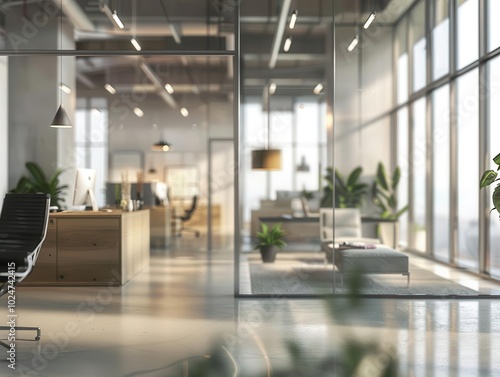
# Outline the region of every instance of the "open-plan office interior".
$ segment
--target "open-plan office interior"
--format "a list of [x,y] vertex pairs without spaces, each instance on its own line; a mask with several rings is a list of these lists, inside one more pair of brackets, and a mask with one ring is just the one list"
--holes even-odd
[[[0,196],[23,189],[21,177],[29,177],[35,164],[49,177],[58,172],[60,191],[51,215],[46,239],[31,275],[17,288],[20,325],[41,325],[43,338],[34,343],[27,334],[16,343],[19,375],[197,376],[221,365],[209,362],[220,356],[226,375],[288,375],[294,364],[297,375],[369,375],[375,356],[394,361],[375,364],[398,375],[495,375],[499,372],[496,309],[500,286],[500,220],[493,199],[497,182],[479,188],[483,172],[498,169],[499,129],[500,31],[495,22],[500,9],[498,0],[200,0],[180,1],[152,0],[5,0],[0,3]],[[361,356],[358,370],[349,372],[343,352],[349,347]],[[78,186],[91,182],[91,194],[77,200]],[[359,344],[372,339],[381,343],[369,352]],[[270,257],[262,246],[279,246]],[[348,340],[359,337],[362,341],[353,345]],[[5,363],[0,374],[10,372]]]

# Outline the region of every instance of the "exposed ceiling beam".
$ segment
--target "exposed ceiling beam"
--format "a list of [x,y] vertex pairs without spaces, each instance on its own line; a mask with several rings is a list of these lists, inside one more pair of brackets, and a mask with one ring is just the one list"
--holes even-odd
[[155,86],[157,93],[170,107],[175,108],[178,106],[174,98],[167,92],[158,76],[156,74],[145,62],[140,62],[140,68],[144,73],[153,84]]
[[273,41],[271,51],[271,55],[269,63],[269,68],[272,69],[275,67],[277,60],[281,43],[287,20],[289,12],[290,12],[291,0],[283,0],[283,4],[281,10],[281,11]]
[[96,87],[96,85],[85,75],[83,73],[77,72],[76,74],[76,78],[77,80],[88,88],[91,89],[95,89]]
[[53,3],[60,9],[62,4],[62,9],[64,13],[68,18],[76,29],[89,31],[93,31],[95,29],[94,25],[80,7],[74,0],[53,0]]

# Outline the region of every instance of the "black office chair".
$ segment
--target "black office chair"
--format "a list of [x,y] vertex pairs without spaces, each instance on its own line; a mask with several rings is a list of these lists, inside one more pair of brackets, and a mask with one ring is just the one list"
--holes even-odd
[[[192,216],[196,210],[197,206],[197,195],[193,196],[192,203],[190,208],[186,210],[184,210],[184,214],[181,216],[177,216],[175,217],[181,220],[183,224],[191,219]],[[191,232],[195,233],[195,236],[198,237],[200,236],[200,232],[197,230],[192,228],[186,227],[182,225],[177,235],[181,236],[183,231]]]
[[[0,296],[8,295],[7,307],[7,319],[16,318],[15,293],[15,287],[29,275],[34,267],[47,232],[50,201],[50,195],[44,194],[9,194],[5,196],[0,217]],[[23,327],[15,326],[15,320],[12,326],[0,326],[0,330],[28,330],[36,331],[35,340],[39,340],[41,335],[40,327]],[[0,340],[0,345],[10,349],[9,345]]]

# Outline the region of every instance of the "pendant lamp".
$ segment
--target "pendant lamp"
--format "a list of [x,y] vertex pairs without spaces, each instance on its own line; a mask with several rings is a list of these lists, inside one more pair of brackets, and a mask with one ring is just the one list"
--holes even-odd
[[170,144],[163,140],[160,140],[160,141],[156,143],[151,146],[151,150],[156,151],[161,151],[166,152],[170,150],[171,144]]
[[282,170],[281,155],[281,149],[269,149],[269,134],[270,112],[270,107],[269,103],[270,99],[269,93],[270,95],[269,85],[267,85],[264,91],[264,111],[267,110],[267,114],[265,128],[265,145],[264,149],[258,149],[252,151],[252,170],[263,170],[267,171],[276,170]]
[[[151,146],[151,150],[156,151],[162,152],[166,152],[170,150],[171,146],[171,144],[167,142],[165,137],[161,138],[161,135],[160,138],[159,142],[155,143]],[[157,123],[154,123],[153,126],[154,130],[158,128]]]
[[[62,93],[60,93],[60,104],[52,121],[51,126],[53,128],[72,128],[72,125],[62,104]],[[60,10],[61,14],[60,21],[60,46],[61,46],[60,50],[62,51],[62,44],[63,22],[62,13],[63,11],[62,0],[61,1]],[[62,83],[62,54],[60,57],[60,83]],[[62,91],[59,84],[59,91]]]

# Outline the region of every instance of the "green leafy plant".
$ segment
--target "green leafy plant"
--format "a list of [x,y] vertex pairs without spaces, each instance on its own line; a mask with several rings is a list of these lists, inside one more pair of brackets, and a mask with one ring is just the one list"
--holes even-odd
[[408,204],[398,210],[397,192],[397,188],[400,181],[401,173],[400,168],[396,167],[389,181],[385,168],[382,162],[378,162],[377,171],[374,183],[372,189],[372,198],[374,203],[379,209],[380,213],[380,217],[384,219],[397,220],[402,214],[408,210]]
[[325,182],[326,180],[326,184],[323,188],[323,195],[320,202],[320,207],[324,207],[329,208],[333,207],[333,197],[334,179],[333,168],[331,167],[327,167],[326,170],[326,174],[324,177]]
[[281,249],[286,246],[286,242],[283,239],[285,232],[281,228],[281,223],[274,224],[270,229],[266,223],[261,223],[261,231],[257,233],[257,238],[258,240],[254,246],[254,249],[258,249],[262,247],[269,246],[275,246]]
[[[500,170],[500,154],[499,154],[492,159],[497,166],[496,171],[492,170],[488,170],[484,172],[480,180],[480,189],[488,186],[495,182],[500,181],[500,178],[497,179],[498,173],[496,172]],[[492,201],[494,206],[491,210],[492,211],[496,209],[500,215],[500,182],[493,191],[492,197]]]
[[[360,167],[356,167],[353,171],[348,174],[347,179],[335,168],[335,174],[332,167],[328,167],[325,177],[326,185],[323,189],[323,196],[320,203],[320,207],[332,208],[334,203],[332,199],[335,199],[335,208],[356,208],[361,206],[364,197],[368,192],[368,185],[364,183],[359,182],[363,169]],[[335,188],[335,196],[333,191]]]
[[58,206],[60,209],[61,203],[65,201],[61,196],[64,191],[68,186],[59,184],[59,176],[64,171],[60,169],[56,169],[49,179],[42,168],[36,162],[27,162],[25,165],[31,176],[30,177],[22,176],[19,180],[15,188],[10,191],[14,193],[43,193],[50,194],[51,198],[50,206]]
[[347,179],[335,168],[335,208],[356,208],[361,206],[364,196],[366,196],[368,192],[368,185],[359,181],[363,170],[361,167],[357,167],[348,174]]

